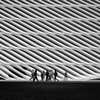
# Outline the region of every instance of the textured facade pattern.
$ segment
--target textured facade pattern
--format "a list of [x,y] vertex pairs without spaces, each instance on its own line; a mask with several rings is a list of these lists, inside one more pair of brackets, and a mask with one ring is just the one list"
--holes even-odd
[[38,70],[38,74],[40,75],[41,71],[48,69],[52,70],[56,69],[58,72],[58,80],[62,80],[64,76],[64,72],[67,71],[68,73],[68,79],[71,80],[87,80],[100,77],[100,0],[0,0],[0,76],[7,80],[28,80],[30,77],[30,72],[33,68]]

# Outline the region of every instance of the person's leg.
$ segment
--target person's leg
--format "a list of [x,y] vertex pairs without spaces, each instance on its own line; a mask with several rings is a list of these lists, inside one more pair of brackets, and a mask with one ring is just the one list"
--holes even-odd
[[47,80],[47,75],[46,77],[46,82]]
[[38,79],[36,75],[35,79],[38,81]]
[[34,83],[34,79],[33,77],[33,81]]
[[42,82],[42,78],[41,76],[41,80]]
[[48,82],[49,80],[49,75],[48,77]]
[[31,80],[33,78],[31,77],[29,80]]
[[47,75],[47,82],[49,78]]
[[56,75],[54,78],[55,82],[56,80]]
[[42,77],[42,81],[44,81],[44,77]]
[[55,81],[55,77],[54,75],[54,79]]
[[35,77],[33,77],[33,81],[35,81]]
[[51,82],[51,76],[50,74],[49,79]]
[[41,81],[43,81],[43,77],[42,76]]
[[41,77],[42,81],[44,81],[44,76]]

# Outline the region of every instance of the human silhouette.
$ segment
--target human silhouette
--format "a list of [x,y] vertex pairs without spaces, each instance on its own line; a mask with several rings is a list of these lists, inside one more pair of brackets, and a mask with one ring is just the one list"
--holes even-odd
[[53,76],[53,71],[51,69],[49,72],[49,80],[52,80]]
[[54,77],[55,82],[57,79],[58,74],[55,68]]
[[41,80],[44,81],[45,75],[46,74],[45,71],[42,71],[41,74]]
[[37,68],[34,73],[34,81],[37,80],[38,82],[37,73]]
[[31,71],[31,76],[30,80],[33,79],[33,83],[36,79],[38,82],[37,73],[37,68],[34,72],[34,70]]
[[64,74],[64,79],[65,81],[68,77],[68,75],[66,71]]
[[65,71],[64,76],[67,77],[67,73]]
[[30,80],[33,79],[34,81],[34,70],[31,71],[31,76]]
[[49,79],[49,71],[47,69],[46,74],[46,81],[50,80]]

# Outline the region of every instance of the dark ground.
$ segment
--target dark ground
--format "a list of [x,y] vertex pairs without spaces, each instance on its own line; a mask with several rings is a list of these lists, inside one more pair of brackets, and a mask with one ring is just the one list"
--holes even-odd
[[100,82],[34,82],[36,83],[28,82],[0,82],[0,100],[67,100],[71,99],[76,100],[84,99],[84,100],[92,98],[96,100],[100,100]]

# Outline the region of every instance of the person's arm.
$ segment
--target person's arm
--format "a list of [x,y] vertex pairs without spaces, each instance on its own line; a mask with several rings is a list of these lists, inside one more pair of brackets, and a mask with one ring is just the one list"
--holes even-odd
[[31,78],[29,80],[33,79],[32,78],[32,74],[31,73]]
[[31,77],[29,80],[31,80],[33,78]]

